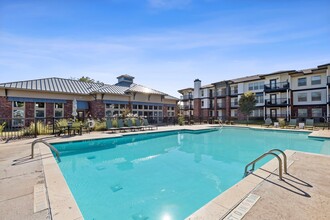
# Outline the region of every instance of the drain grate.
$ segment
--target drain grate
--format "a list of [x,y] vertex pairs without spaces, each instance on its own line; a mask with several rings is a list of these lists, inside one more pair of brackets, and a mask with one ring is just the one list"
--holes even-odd
[[253,194],[249,194],[242,202],[225,217],[224,220],[239,220],[243,218],[245,214],[249,211],[258,200],[260,197],[260,196]]

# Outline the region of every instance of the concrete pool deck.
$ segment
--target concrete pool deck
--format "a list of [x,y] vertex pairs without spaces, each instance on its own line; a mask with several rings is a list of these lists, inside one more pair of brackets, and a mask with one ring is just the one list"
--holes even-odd
[[[20,140],[7,143],[0,142],[0,166],[1,170],[0,183],[0,216],[5,219],[83,219],[77,212],[72,216],[68,215],[63,215],[67,218],[62,218],[53,206],[48,207],[50,200],[47,194],[49,191],[36,190],[36,186],[43,186],[47,189],[43,162],[40,157],[52,158],[47,151],[39,150],[34,151],[36,154],[34,159],[30,159],[31,144],[34,139]],[[295,219],[306,216],[318,219],[330,216],[329,210],[324,210],[324,207],[330,207],[330,197],[328,192],[324,192],[324,189],[329,191],[329,170],[325,169],[330,166],[330,157],[294,152],[292,156],[293,163],[289,169],[289,173],[294,177],[313,186],[306,189],[301,185],[295,186],[308,194],[312,197],[299,196],[278,186],[287,182],[274,184],[267,181],[276,182],[276,176],[268,174],[267,179],[261,178],[263,183],[257,183],[258,188],[247,185],[244,187],[251,190],[242,190],[249,193],[253,192],[261,197],[257,202],[245,216],[244,219],[254,219],[258,217],[264,219],[276,219],[280,218],[285,219],[289,218]],[[81,136],[65,137],[58,137],[48,136],[42,137],[50,143],[68,141],[83,140],[121,136],[122,134],[112,134],[108,132],[93,132],[90,134],[85,134]],[[150,132],[177,130],[178,129],[189,129],[196,130],[209,128],[209,125],[195,125],[191,126],[177,126],[159,127],[159,130],[155,130]],[[220,210],[223,215],[203,216],[195,215],[194,219],[219,219],[230,210],[234,207],[238,205],[237,202],[230,207],[223,209],[220,207],[215,206],[216,210]],[[289,210],[291,215],[284,214],[281,216],[280,206],[275,204],[280,203],[284,204],[283,199],[284,198],[285,203],[292,202]],[[310,136],[330,138],[330,131],[324,130],[314,131]],[[299,163],[304,163],[305,157],[309,164],[308,168],[299,166]],[[309,205],[304,212],[308,212],[307,214],[301,215],[304,205]],[[71,212],[72,208],[70,204],[63,204],[67,207],[67,211]],[[127,132],[124,134],[136,134],[141,132]],[[272,189],[277,196],[270,194]],[[56,187],[64,188],[68,188],[64,185]],[[291,214],[297,212],[297,218]],[[270,204],[276,208],[269,209]],[[56,189],[55,194],[62,190]],[[244,179],[251,179],[251,175]],[[293,203],[301,204],[295,206]],[[254,173],[262,172],[258,170]],[[62,210],[59,206],[57,210]],[[276,170],[270,171],[276,173]],[[314,213],[309,216],[308,213]],[[284,176],[285,179],[290,177]],[[46,193],[46,201],[44,198]],[[241,201],[243,197],[238,200]],[[296,210],[293,208],[300,208]]]

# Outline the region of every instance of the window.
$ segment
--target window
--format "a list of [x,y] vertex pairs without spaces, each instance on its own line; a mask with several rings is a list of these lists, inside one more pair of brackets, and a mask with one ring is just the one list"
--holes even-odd
[[298,109],[298,117],[307,117],[307,109]]
[[64,104],[62,103],[55,103],[54,106],[54,117],[59,118],[63,117],[64,115]]
[[105,115],[106,117],[110,117],[115,116],[122,113],[121,109],[122,110],[123,110],[128,106],[125,104],[115,104],[109,103],[111,104],[107,103],[109,104],[105,104]]
[[258,90],[259,88],[259,84],[260,83],[256,82],[254,84],[254,90]]
[[248,90],[263,90],[264,88],[264,81],[260,82],[249,83],[248,86]]
[[202,107],[204,107],[204,101],[202,101],[201,104]]
[[45,116],[45,103],[43,102],[36,102],[35,105],[35,117],[38,118],[44,118]]
[[248,90],[250,90],[250,91],[254,89],[253,84],[254,83],[249,83],[248,86]]
[[204,90],[202,88],[201,93],[202,98],[204,95]]
[[321,101],[321,92],[312,92],[311,95],[311,100],[314,101]]
[[12,116],[13,118],[13,127],[20,127],[24,126],[25,108],[25,104],[24,102],[14,101],[13,104]]
[[232,109],[231,112],[231,116],[233,117],[237,117],[237,110],[236,109]]
[[306,86],[307,84],[306,77],[302,78],[298,78],[298,86]]
[[312,117],[322,117],[322,108],[312,108]]
[[312,76],[311,79],[311,84],[313,85],[317,85],[321,84],[321,76],[319,75],[317,76]]
[[298,102],[306,102],[307,100],[307,93],[299,93],[298,96]]
[[263,104],[264,102],[264,100],[263,95],[256,95],[256,98],[255,96],[257,103],[258,104]]

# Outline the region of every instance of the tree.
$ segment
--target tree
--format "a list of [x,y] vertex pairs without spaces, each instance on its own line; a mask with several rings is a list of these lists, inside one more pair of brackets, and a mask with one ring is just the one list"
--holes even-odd
[[239,101],[239,109],[242,114],[244,114],[247,118],[247,123],[249,120],[249,116],[255,108],[257,102],[255,96],[255,94],[250,91],[245,93],[241,96],[241,97]]
[[95,81],[95,80],[89,77],[81,76],[83,77],[77,78],[71,77],[71,79],[77,80],[83,82],[91,83],[95,83],[104,84],[104,83],[99,81]]

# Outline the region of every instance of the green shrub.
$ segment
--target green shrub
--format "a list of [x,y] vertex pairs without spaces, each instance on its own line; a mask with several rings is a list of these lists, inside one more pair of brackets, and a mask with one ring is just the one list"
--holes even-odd
[[113,119],[112,122],[112,126],[114,127],[118,127],[118,120],[117,119]]
[[106,130],[106,122],[104,121],[96,121],[95,124],[94,130],[97,131],[102,131]]
[[3,122],[1,126],[0,124],[0,132],[1,134],[4,129],[6,125],[6,122]]
[[279,122],[279,126],[282,128],[284,128],[286,124],[285,119],[281,118],[278,119]]
[[[50,134],[52,133],[52,129],[49,129],[47,125],[42,121],[37,121],[36,125],[34,122],[32,122],[29,127],[30,128],[24,128],[22,129],[24,134],[26,135],[33,134],[41,135]],[[35,127],[36,126],[36,129]]]
[[68,126],[68,120],[64,119],[61,119],[56,121],[56,125],[60,127]]
[[178,117],[178,123],[180,126],[184,125],[184,117],[185,116],[181,115]]

